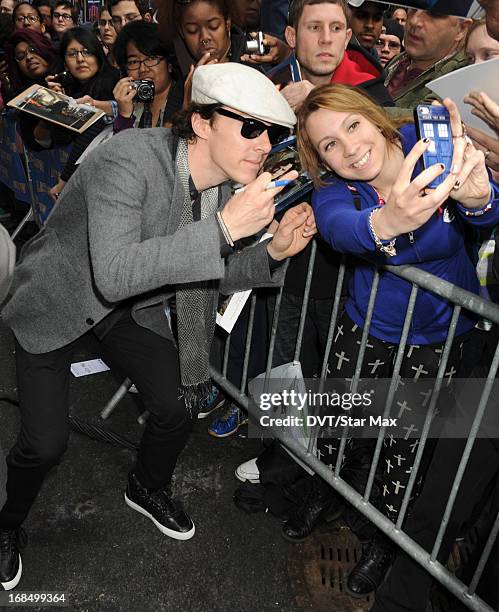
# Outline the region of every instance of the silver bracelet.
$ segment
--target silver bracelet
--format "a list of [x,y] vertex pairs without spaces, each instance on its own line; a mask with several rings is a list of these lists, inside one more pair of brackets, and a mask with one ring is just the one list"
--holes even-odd
[[378,209],[373,209],[370,214],[368,219],[369,227],[370,232],[376,246],[379,250],[387,255],[387,256],[392,257],[396,256],[397,253],[395,248],[396,238],[393,238],[387,245],[383,244],[381,240],[377,235],[374,229],[372,220],[374,212]]
[[233,248],[234,246],[234,242],[232,239],[227,227],[226,226],[221,215],[221,211],[217,211],[216,216],[218,223],[227,243]]

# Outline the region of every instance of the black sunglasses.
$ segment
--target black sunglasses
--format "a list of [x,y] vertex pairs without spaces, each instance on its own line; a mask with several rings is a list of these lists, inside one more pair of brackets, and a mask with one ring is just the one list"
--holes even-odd
[[290,129],[276,124],[267,125],[261,121],[251,118],[243,116],[223,108],[215,110],[219,114],[242,122],[241,131],[241,135],[247,139],[254,139],[258,137],[266,131],[267,131],[269,140],[272,146],[278,143],[290,135]]

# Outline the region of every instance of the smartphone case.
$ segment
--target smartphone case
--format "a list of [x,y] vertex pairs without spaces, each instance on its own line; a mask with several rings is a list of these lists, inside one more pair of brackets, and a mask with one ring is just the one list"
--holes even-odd
[[431,182],[427,187],[434,188],[441,184],[450,172],[453,154],[453,144],[449,112],[444,106],[426,105],[418,105],[415,110],[415,123],[419,138],[429,138],[431,143],[423,154],[423,164],[426,169],[437,163],[442,163],[446,166],[444,172]]

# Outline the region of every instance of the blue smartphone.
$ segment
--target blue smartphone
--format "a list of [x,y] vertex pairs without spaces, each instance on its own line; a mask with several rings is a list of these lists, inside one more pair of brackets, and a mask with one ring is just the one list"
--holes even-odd
[[428,186],[430,188],[435,188],[443,182],[450,172],[453,155],[453,144],[449,113],[446,107],[442,106],[428,105],[418,105],[415,110],[415,123],[417,132],[420,139],[429,138],[431,142],[423,154],[423,164],[425,169],[437,163],[443,163],[445,167],[444,172],[431,182]]

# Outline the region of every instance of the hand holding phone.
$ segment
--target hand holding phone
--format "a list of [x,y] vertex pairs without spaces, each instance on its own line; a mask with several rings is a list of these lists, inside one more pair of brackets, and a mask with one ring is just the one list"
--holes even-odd
[[444,171],[429,184],[427,188],[435,188],[443,182],[451,171],[452,163],[454,152],[452,131],[449,110],[444,106],[440,106],[423,104],[416,107],[415,112],[415,124],[419,139],[429,138],[430,142],[428,146],[423,153],[423,164],[425,169],[440,163],[445,167]]

